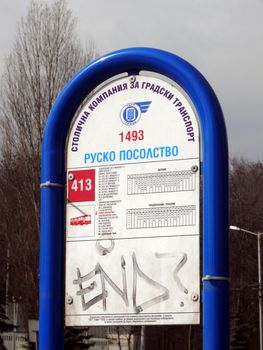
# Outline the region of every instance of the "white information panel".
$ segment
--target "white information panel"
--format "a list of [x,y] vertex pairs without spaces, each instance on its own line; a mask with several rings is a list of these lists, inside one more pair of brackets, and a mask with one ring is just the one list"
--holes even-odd
[[189,101],[177,86],[154,76],[137,75],[119,78],[101,87],[87,102],[72,124],[67,147],[67,193],[66,216],[66,299],[65,304],[66,326],[86,325],[161,324],[199,324],[200,313],[199,264],[199,129],[196,115]]

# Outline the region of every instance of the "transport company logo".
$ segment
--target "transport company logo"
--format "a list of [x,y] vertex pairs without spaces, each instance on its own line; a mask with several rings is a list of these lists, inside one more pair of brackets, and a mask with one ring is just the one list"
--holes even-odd
[[138,102],[126,104],[121,110],[120,117],[122,122],[126,125],[130,126],[136,124],[140,120],[141,116],[142,113],[146,113],[148,110],[152,101],[146,101],[144,102]]

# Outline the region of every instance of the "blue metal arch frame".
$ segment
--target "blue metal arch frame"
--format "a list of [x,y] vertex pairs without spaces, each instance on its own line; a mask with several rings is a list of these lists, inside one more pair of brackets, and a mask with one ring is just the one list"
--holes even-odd
[[203,176],[203,316],[203,350],[225,350],[229,348],[228,279],[229,274],[228,251],[228,159],[227,138],[223,115],[215,93],[202,75],[191,65],[177,56],[161,50],[148,48],[132,48],[113,52],[94,61],[81,70],[65,87],[57,99],[49,115],[44,134],[42,148],[42,165],[40,263],[40,327],[39,350],[62,350],[64,339],[64,210],[65,193],[62,185],[65,184],[65,162],[64,155],[67,136],[72,118],[84,98],[98,85],[111,77],[124,72],[134,72],[142,70],[157,72],[170,78],[180,85],[190,98],[198,114],[202,140]]

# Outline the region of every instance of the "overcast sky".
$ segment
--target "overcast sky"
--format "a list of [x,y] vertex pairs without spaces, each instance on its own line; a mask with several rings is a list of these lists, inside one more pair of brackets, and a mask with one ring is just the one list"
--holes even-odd
[[[263,0],[128,0],[68,0],[68,5],[77,19],[77,32],[83,42],[93,41],[99,54],[104,54],[120,48],[139,46],[154,47],[167,50],[180,56],[196,67],[207,79],[214,89],[220,101],[224,113],[228,132],[230,156],[242,156],[250,160],[263,161],[263,6]],[[4,58],[11,48],[14,41],[17,23],[21,17],[25,15],[30,0],[0,0],[0,69],[2,73]]]

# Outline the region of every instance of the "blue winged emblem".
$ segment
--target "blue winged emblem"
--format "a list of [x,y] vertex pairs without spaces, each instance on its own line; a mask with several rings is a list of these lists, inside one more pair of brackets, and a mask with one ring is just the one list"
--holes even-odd
[[140,109],[141,113],[146,113],[150,106],[152,102],[153,101],[145,101],[143,102],[135,102],[135,103]]

